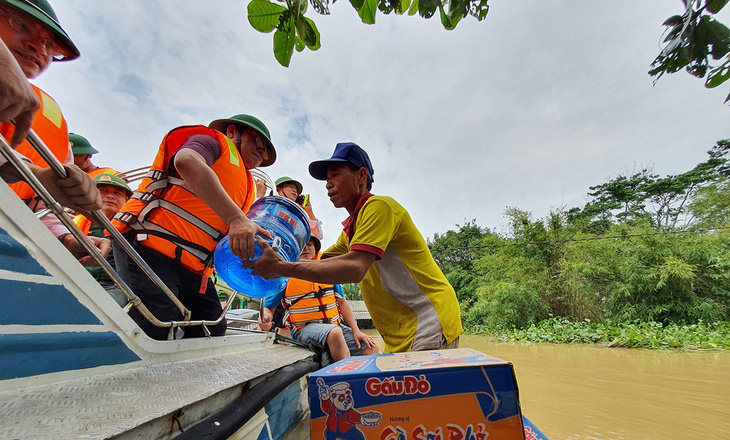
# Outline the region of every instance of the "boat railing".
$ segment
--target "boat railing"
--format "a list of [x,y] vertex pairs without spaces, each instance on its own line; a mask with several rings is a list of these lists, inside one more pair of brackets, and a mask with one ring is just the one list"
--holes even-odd
[[148,173],[150,166],[144,166],[142,167],[136,168],[125,172],[117,173],[117,176],[121,177],[128,183],[134,182],[142,179]]
[[263,171],[257,168],[250,171],[255,180],[256,179],[262,180],[265,184],[267,189],[265,194],[261,195],[262,196],[276,195],[276,187],[274,183],[268,174]]
[[[134,306],[154,327],[169,328],[168,339],[173,339],[177,327],[201,326],[205,335],[210,336],[207,326],[213,326],[221,322],[236,295],[231,295],[224,305],[221,315],[215,320],[191,320],[191,313],[148,265],[105,215],[99,209],[90,213],[101,226],[108,231],[112,238],[122,249],[167,296],[183,316],[183,320],[164,321],[159,319],[144,305],[139,297],[134,293],[71,218],[32,172],[25,161],[16,156],[5,138],[0,135],[0,152],[20,174],[46,205],[46,209],[39,212],[37,216],[41,218],[51,213],[55,214],[67,229],[111,279],[125,296],[128,303],[122,307],[127,314]],[[55,173],[58,178],[67,178],[67,171],[34,131],[31,129],[26,139]]]

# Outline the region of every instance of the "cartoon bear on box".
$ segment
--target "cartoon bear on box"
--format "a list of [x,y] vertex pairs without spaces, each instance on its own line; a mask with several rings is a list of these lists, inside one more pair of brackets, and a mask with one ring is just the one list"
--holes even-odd
[[327,414],[326,425],[324,436],[326,440],[365,440],[365,436],[357,426],[370,427],[377,426],[381,418],[381,413],[374,411],[361,413],[353,408],[354,402],[348,383],[340,382],[328,387],[322,378],[317,378],[317,383],[321,409]]

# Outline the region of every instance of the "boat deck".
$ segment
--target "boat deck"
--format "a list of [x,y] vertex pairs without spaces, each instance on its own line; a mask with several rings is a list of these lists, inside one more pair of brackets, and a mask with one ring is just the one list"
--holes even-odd
[[370,329],[374,328],[370,314],[366,306],[364,301],[360,300],[348,300],[348,302],[359,327],[362,329]]
[[199,420],[202,414],[210,414],[241,395],[244,383],[299,360],[310,358],[312,354],[308,349],[268,344],[259,347],[231,354],[154,365],[40,386],[0,393],[0,438],[23,439],[56,438],[60,439],[81,438],[163,438],[190,424],[189,420]]

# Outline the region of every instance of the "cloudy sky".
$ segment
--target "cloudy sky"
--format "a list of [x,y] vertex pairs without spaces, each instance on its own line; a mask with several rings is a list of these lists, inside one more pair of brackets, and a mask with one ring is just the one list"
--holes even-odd
[[[240,113],[251,113],[267,123],[278,152],[278,162],[264,170],[274,179],[285,174],[301,180],[324,224],[326,245],[335,239],[346,213],[330,206],[323,184],[308,177],[307,166],[311,161],[329,157],[337,142],[354,141],[368,151],[375,169],[374,193],[394,196],[408,211],[426,238],[475,218],[480,226],[503,231],[505,206],[515,206],[543,218],[552,207],[583,205],[588,188],[635,167],[650,166],[660,175],[682,173],[706,158],[706,152],[717,140],[730,137],[730,106],[722,104],[729,86],[709,90],[685,72],[664,77],[655,85],[646,71],[659,51],[664,19],[682,12],[681,0],[548,1],[490,0],[491,9],[485,22],[466,18],[453,32],[445,31],[438,20],[378,15],[375,26],[362,24],[350,3],[342,0],[331,6],[331,16],[312,15],[323,37],[320,51],[295,53],[289,68],[280,67],[272,54],[272,34],[260,34],[248,25],[245,0],[110,1],[88,0],[54,0],[53,5],[62,24],[82,52],[79,60],[54,64],[35,82],[60,102],[71,131],[86,136],[101,153],[95,156],[95,164],[126,170],[150,164],[165,133],[178,125],[202,123]],[[730,14],[726,10],[719,20],[730,25]]]

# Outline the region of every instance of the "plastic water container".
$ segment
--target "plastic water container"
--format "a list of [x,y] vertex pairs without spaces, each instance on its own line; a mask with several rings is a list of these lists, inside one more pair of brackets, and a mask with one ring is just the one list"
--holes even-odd
[[[269,246],[278,247],[278,252],[285,261],[298,261],[302,249],[308,243],[311,232],[308,215],[298,204],[286,198],[278,196],[268,196],[257,200],[251,207],[247,214],[248,218],[269,232],[272,236],[272,240],[262,237],[268,242]],[[225,236],[218,244],[214,252],[214,264],[217,274],[234,290],[252,298],[261,298],[276,294],[283,290],[288,282],[288,278],[266,279],[252,275],[251,270],[243,267],[240,259],[231,252],[229,244],[229,237]],[[254,260],[258,258],[263,252],[257,242],[254,251]]]

